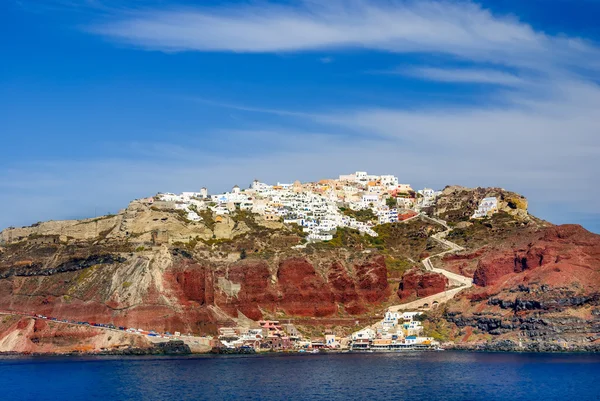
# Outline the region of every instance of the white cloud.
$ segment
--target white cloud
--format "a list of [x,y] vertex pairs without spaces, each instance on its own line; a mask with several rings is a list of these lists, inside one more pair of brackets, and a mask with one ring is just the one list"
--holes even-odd
[[541,99],[538,93],[511,92],[503,97],[507,103],[500,106],[438,107],[430,109],[408,110],[365,108],[315,116],[317,121],[354,130],[370,132],[383,136],[425,156],[409,171],[428,172],[430,177],[445,177],[449,183],[459,179],[472,185],[495,185],[522,191],[531,195],[533,204],[561,203],[564,209],[556,211],[556,215],[576,211],[589,214],[600,213],[596,200],[600,195],[600,188],[595,184],[600,166],[600,128],[595,105],[600,104],[600,87],[594,83],[571,79],[556,80]]
[[476,69],[472,68],[464,69],[449,69],[425,67],[413,68],[399,69],[388,72],[394,74],[398,74],[421,79],[443,82],[464,83],[473,83],[496,84],[510,86],[515,86],[523,84],[526,81],[515,75],[491,69]]
[[249,5],[225,5],[214,7],[175,9],[158,9],[129,13],[116,20],[109,20],[89,28],[91,32],[146,48],[168,51],[220,51],[261,53],[302,51],[320,49],[369,48],[392,52],[415,53],[442,53],[468,59],[512,65],[537,65],[551,59],[553,65],[577,65],[591,56],[598,57],[598,50],[580,39],[550,36],[533,30],[530,26],[512,17],[498,16],[476,4],[463,1],[381,1],[340,0],[327,2],[302,2],[294,7],[264,3]]
[[[449,184],[476,186],[499,186],[526,194],[533,211],[544,210],[542,217],[553,220],[572,215],[599,216],[597,173],[600,169],[600,132],[597,109],[600,99],[600,89],[596,81],[600,67],[600,56],[597,47],[581,39],[543,34],[514,18],[495,15],[475,4],[466,2],[404,1],[332,1],[320,4],[306,1],[295,7],[269,4],[128,12],[91,28],[92,32],[145,48],[165,51],[288,52],[366,48],[395,53],[436,53],[470,61],[467,70],[453,66],[417,67],[400,73],[433,81],[490,83],[504,86],[504,91],[489,93],[486,99],[493,106],[441,104],[409,109],[390,109],[367,104],[353,109],[287,111],[252,105],[233,105],[196,99],[202,102],[250,113],[269,113],[284,121],[277,131],[267,127],[240,132],[214,131],[208,141],[221,141],[225,150],[234,142],[245,150],[220,157],[192,145],[154,144],[132,144],[133,160],[120,159],[91,162],[67,162],[24,166],[0,177],[0,202],[11,206],[0,211],[0,225],[17,224],[50,218],[90,215],[95,205],[113,211],[125,205],[129,199],[162,191],[193,190],[205,185],[212,190],[224,190],[234,184],[244,185],[256,177],[266,181],[314,180],[357,169],[393,173],[412,184],[439,187]],[[298,122],[314,121],[314,130],[297,130]],[[499,65],[508,66],[514,74],[493,68]],[[347,135],[323,134],[333,131]]]
[[[594,110],[585,104],[599,104],[600,89],[585,84],[572,93],[574,85],[565,84],[567,89],[558,92],[552,101],[533,103],[528,113],[516,107],[502,108],[435,109],[412,112],[389,109],[360,109],[316,115],[302,114],[302,119],[312,118],[323,130],[310,132],[293,130],[223,131],[213,133],[213,140],[228,150],[233,142],[245,150],[219,155],[193,144],[148,143],[131,145],[131,158],[96,161],[67,161],[23,166],[0,178],[0,202],[11,206],[0,211],[0,225],[20,225],[50,218],[90,217],[97,207],[100,213],[113,212],[125,206],[129,200],[161,191],[185,191],[207,186],[212,192],[226,190],[235,184],[246,186],[255,178],[267,181],[317,180],[356,170],[397,174],[402,181],[418,186],[428,185],[438,188],[451,184],[471,186],[499,186],[522,193],[529,198],[531,210],[545,212],[540,217],[565,223],[570,216],[591,218],[600,212],[596,201],[600,196],[596,175],[600,168],[600,152],[599,135]],[[356,139],[353,132],[375,133],[372,139]],[[323,135],[329,125],[347,135]],[[287,124],[294,126],[296,117],[292,114]],[[277,145],[264,151],[265,143]],[[19,187],[11,186],[10,182],[21,182]],[[572,104],[572,98],[580,99]]]

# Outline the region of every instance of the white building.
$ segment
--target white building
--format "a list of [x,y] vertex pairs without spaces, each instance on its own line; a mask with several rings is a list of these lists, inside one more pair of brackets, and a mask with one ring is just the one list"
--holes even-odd
[[377,194],[364,194],[362,197],[361,202],[362,208],[370,208],[371,206],[375,206],[379,204],[380,202],[380,196]]
[[480,218],[484,217],[489,216],[496,212],[498,208],[498,202],[496,197],[486,197],[480,201],[478,208],[473,215],[472,218]]
[[254,180],[252,184],[251,185],[251,189],[257,192],[258,193],[263,193],[272,190],[273,186],[257,181],[259,180]]
[[365,328],[361,330],[353,333],[352,334],[352,340],[354,341],[360,339],[366,339],[371,340],[375,339],[376,335],[376,333],[373,329],[369,328]]
[[390,175],[381,175],[380,178],[381,185],[387,188],[394,188],[398,187],[398,179],[396,176]]
[[340,348],[341,345],[340,344],[336,339],[335,335],[333,334],[325,334],[325,345],[330,348]]
[[425,188],[416,192],[421,196],[417,202],[417,206],[421,208],[431,206],[435,203],[436,198],[441,195],[442,191],[436,191],[430,188]]
[[356,176],[353,172],[353,174],[345,175],[340,175],[339,177],[339,181],[346,182],[355,182],[356,180]]
[[419,194],[423,196],[423,198],[427,198],[426,199],[435,197],[435,192],[433,189],[429,188],[425,188],[423,189],[418,191]]

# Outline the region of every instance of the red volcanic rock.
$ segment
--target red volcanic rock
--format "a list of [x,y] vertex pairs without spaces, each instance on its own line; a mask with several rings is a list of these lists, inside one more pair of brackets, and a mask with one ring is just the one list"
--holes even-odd
[[[246,260],[221,268],[208,269],[197,264],[184,261],[165,272],[164,281],[168,296],[186,310],[186,316],[195,312],[199,319],[209,320],[222,319],[223,315],[215,315],[214,310],[206,307],[216,306],[227,315],[235,318],[239,312],[254,320],[264,319],[263,312],[280,310],[289,315],[312,317],[322,317],[337,314],[339,304],[345,312],[353,315],[364,313],[366,304],[379,302],[389,296],[389,288],[384,258],[379,256],[356,265],[350,270],[336,260],[322,277],[310,262],[302,257],[282,260],[274,273],[266,261]],[[273,273],[277,279],[273,282]]]
[[191,301],[201,305],[212,304],[214,296],[212,279],[212,275],[207,273],[207,269],[197,264],[184,264],[180,266],[176,266],[165,274],[165,278],[171,292],[182,303],[187,305]]
[[316,272],[314,268],[307,260],[299,258],[294,258],[285,260],[280,264],[277,275],[282,298],[279,302],[280,307],[290,314],[301,316],[328,316],[337,312],[337,308],[332,291],[322,278]]
[[356,274],[358,282],[358,291],[362,298],[371,303],[375,303],[385,299],[390,295],[389,285],[387,279],[387,269],[384,257],[379,255],[362,264],[355,266]]
[[578,225],[564,225],[547,228],[524,238],[512,246],[502,247],[487,250],[480,259],[473,277],[476,285],[484,287],[503,284],[512,285],[517,281],[524,282],[535,281],[552,285],[565,285],[576,281],[583,287],[595,288],[600,282],[600,236],[589,232]]
[[469,259],[447,260],[443,259],[443,268],[448,271],[467,277],[472,277],[477,268],[478,261],[474,259]]
[[28,327],[29,323],[29,319],[27,319],[23,318],[18,321],[16,328],[20,330],[22,330]]
[[205,292],[206,276],[203,268],[196,270],[188,270],[175,273],[175,280],[179,285],[184,295],[188,300],[195,301],[202,305],[205,303]]
[[355,301],[359,298],[354,281],[350,277],[346,268],[339,262],[337,261],[332,264],[328,274],[328,281],[330,285],[336,301],[338,302],[345,303]]
[[[279,311],[291,316],[314,317],[330,317],[342,314],[359,315],[365,312],[370,304],[379,304],[389,296],[390,290],[387,280],[387,270],[383,257],[377,256],[351,265],[344,259],[320,264],[328,268],[316,270],[312,262],[304,258],[283,259],[276,265],[267,260],[247,259],[233,263],[200,261],[174,254],[173,263],[162,270],[162,277],[150,277],[144,289],[133,286],[119,286],[114,290],[110,277],[122,267],[118,265],[98,268],[96,274],[88,274],[85,270],[41,276],[14,276],[0,280],[0,309],[20,311],[78,321],[112,324],[119,326],[168,331],[214,333],[217,326],[234,324],[239,312],[254,320],[265,318],[264,313],[275,313]],[[124,284],[130,280],[126,277],[119,277]],[[20,295],[18,304],[14,303],[16,293]],[[35,326],[40,332],[46,329],[40,326]]]
[[418,269],[411,269],[403,275],[397,294],[400,299],[406,299],[414,296],[419,297],[425,297],[445,291],[446,287],[448,284],[448,279],[441,274],[430,272],[424,272]]
[[47,325],[46,321],[40,319],[36,319],[34,325],[34,332],[36,332],[41,331],[46,329],[48,325]]
[[480,260],[473,277],[474,284],[482,286],[486,286],[498,281],[498,279],[506,275],[517,271],[516,260],[514,252],[510,250],[505,250],[496,254],[490,255]]
[[258,320],[263,317],[259,307],[266,309],[273,310],[273,305],[276,299],[275,291],[270,284],[271,276],[268,265],[264,261],[256,262],[251,261],[229,267],[227,279],[233,283],[240,284],[240,290],[235,297],[228,297],[224,300],[219,299],[217,303],[222,309],[226,310],[234,317],[237,309],[250,319]]
[[339,262],[334,262],[331,267],[328,274],[328,280],[336,302],[344,305],[346,311],[351,314],[356,314],[363,313],[366,309],[360,300],[355,283],[344,266]]

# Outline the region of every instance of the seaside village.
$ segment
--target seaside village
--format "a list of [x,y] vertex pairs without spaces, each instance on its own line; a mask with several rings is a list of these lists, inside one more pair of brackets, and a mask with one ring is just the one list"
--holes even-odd
[[341,337],[327,331],[322,339],[305,339],[291,323],[281,323],[277,321],[258,321],[260,328],[232,328],[228,327],[220,328],[218,340],[219,345],[229,349],[247,349],[255,351],[268,350],[280,351],[319,352],[323,350],[380,351],[391,351],[425,349],[435,349],[439,347],[439,343],[432,338],[422,336],[423,327],[418,318],[423,312],[392,312],[388,311],[382,321],[354,333],[348,337]]
[[[361,170],[347,175],[341,175],[336,179],[326,179],[315,182],[278,183],[273,185],[254,180],[248,189],[242,189],[237,185],[229,192],[211,195],[205,187],[198,192],[160,193],[153,197],[142,200],[151,203],[162,203],[184,212],[190,221],[202,221],[199,211],[210,210],[219,219],[238,210],[247,211],[263,216],[265,220],[275,220],[300,226],[307,235],[307,240],[311,242],[331,240],[337,228],[344,227],[352,228],[372,237],[378,235],[373,229],[374,225],[403,221],[418,216],[422,209],[433,205],[441,192],[428,188],[414,191],[409,184],[401,184],[395,175],[371,175]],[[341,338],[329,332],[321,340],[304,339],[292,324],[281,324],[277,321],[259,321],[257,328],[220,328],[217,345],[228,349],[283,350],[317,351],[321,349],[343,349],[368,351],[435,348],[439,345],[432,338],[422,336],[423,328],[419,319],[420,312],[388,312],[382,321],[354,333],[349,337]],[[492,214],[497,210],[498,202],[494,196],[482,200],[471,218],[482,218]],[[370,210],[376,221],[359,221],[348,212]]]

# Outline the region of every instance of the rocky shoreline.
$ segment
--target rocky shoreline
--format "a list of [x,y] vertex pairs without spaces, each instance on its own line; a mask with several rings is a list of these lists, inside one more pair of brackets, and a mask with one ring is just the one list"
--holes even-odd
[[[160,356],[218,355],[278,355],[283,353],[292,354],[288,352],[258,352],[233,350],[213,349],[208,352],[199,353],[193,352],[183,343],[168,345],[168,343],[159,344],[152,348],[132,348],[117,350],[94,352],[42,353],[0,352],[0,357],[7,356],[33,356],[38,357],[47,356]],[[600,343],[590,344],[563,344],[539,342],[533,342],[520,345],[510,340],[502,340],[497,342],[474,344],[458,344],[448,343],[443,345],[443,350],[450,351],[456,351],[490,353],[584,353],[593,354],[600,353]],[[366,353],[359,351],[328,351],[321,352],[321,354]]]
[[45,353],[35,352],[30,353],[24,352],[0,352],[0,356],[124,356],[167,355],[171,356],[182,355],[191,355],[192,352],[189,346],[179,339],[167,342],[154,344],[154,346],[149,348],[141,348],[135,347],[120,349],[99,351],[97,352],[80,352],[76,351],[63,353],[57,352],[49,352]]
[[553,342],[529,342],[520,344],[510,340],[501,340],[493,342],[474,344],[444,344],[443,348],[447,350],[467,351],[490,352],[540,353],[600,353],[600,343],[582,344],[575,344],[571,343],[564,344]]

